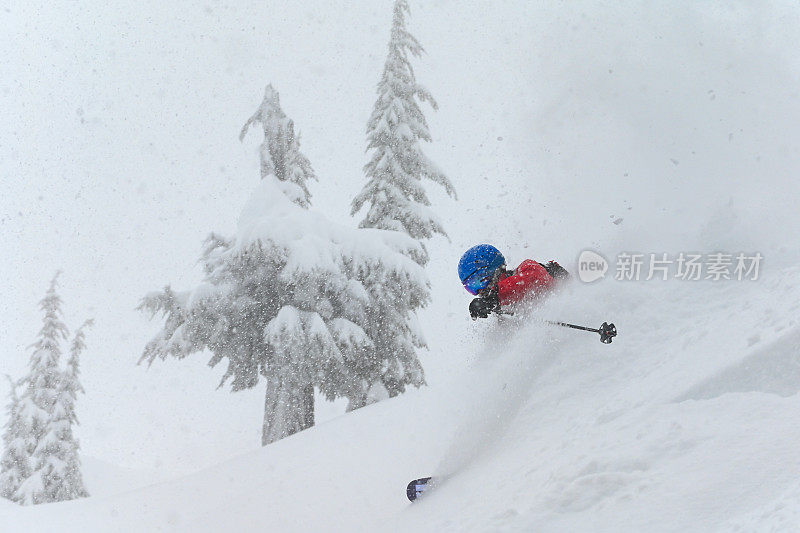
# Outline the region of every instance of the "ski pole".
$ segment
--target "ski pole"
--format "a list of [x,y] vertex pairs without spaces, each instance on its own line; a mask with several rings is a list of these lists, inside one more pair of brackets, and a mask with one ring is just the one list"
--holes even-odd
[[605,322],[597,329],[563,322],[551,321],[544,321],[551,325],[556,325],[569,328],[586,331],[597,333],[599,333],[601,342],[607,344],[612,342],[613,338],[618,334],[615,326],[612,322],[611,324]]
[[[605,322],[598,328],[594,328],[556,321],[544,320],[543,322],[551,325],[555,325],[563,327],[596,333],[600,334],[600,339],[602,343],[609,344],[617,334],[617,330],[614,324]],[[498,310],[497,313],[503,315],[514,315],[513,312]]]

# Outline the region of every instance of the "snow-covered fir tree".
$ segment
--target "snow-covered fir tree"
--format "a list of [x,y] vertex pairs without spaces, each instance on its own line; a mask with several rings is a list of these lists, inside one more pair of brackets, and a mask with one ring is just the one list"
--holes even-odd
[[20,411],[20,401],[16,391],[20,385],[7,376],[10,387],[10,398],[6,411],[8,415],[3,434],[3,454],[0,460],[0,497],[19,503],[20,499],[16,493],[21,484],[31,474],[31,470],[29,454],[30,440],[27,428],[22,419]]
[[[455,190],[448,179],[422,151],[422,142],[432,140],[419,102],[427,101],[435,110],[438,106],[430,93],[417,82],[409,56],[420,56],[424,49],[405,27],[409,8],[407,0],[396,0],[395,5],[388,54],[377,90],[378,97],[367,125],[368,150],[372,154],[364,169],[368,182],[353,201],[351,214],[356,215],[364,206],[368,206],[365,217],[358,225],[362,228],[376,228],[404,233],[418,240],[431,238],[435,234],[446,235],[444,228],[431,207],[422,179],[428,179],[444,187],[448,194],[455,197]],[[416,324],[416,307],[403,307],[398,304],[395,294],[384,285],[367,285],[373,307],[367,327],[367,333],[388,362],[380,379],[386,394],[393,396],[403,392],[408,384],[418,386],[424,382],[416,350],[425,347],[424,338]],[[421,253],[416,253],[411,257],[423,267],[428,261],[428,252],[421,243]],[[380,397],[381,391],[376,388],[375,393]]]
[[13,391],[8,423],[4,437],[7,446],[1,473],[3,495],[13,501],[26,505],[64,501],[88,495],[83,483],[77,454],[78,446],[72,431],[72,424],[77,422],[74,410],[76,393],[82,390],[78,381],[78,357],[84,346],[83,327],[79,330],[72,345],[70,358],[66,370],[60,368],[61,342],[67,338],[67,329],[61,319],[61,299],[56,292],[58,273],[54,278],[40,306],[44,314],[43,325],[33,346],[28,375],[19,384],[24,390],[18,399]]
[[58,438],[51,421],[55,406],[60,395],[62,373],[59,364],[61,353],[60,343],[67,337],[67,329],[61,319],[61,297],[56,293],[58,273],[52,281],[44,299],[40,303],[40,308],[44,314],[44,320],[32,353],[29,364],[29,372],[23,383],[24,390],[20,399],[20,411],[29,435],[28,452],[31,462],[32,472],[17,490],[16,499],[21,503],[26,505],[50,502],[47,496],[51,491],[49,475],[57,466],[58,460],[54,454]]
[[[364,169],[368,182],[353,201],[351,214],[355,215],[367,204],[368,208],[360,227],[401,231],[418,240],[431,238],[435,234],[446,235],[444,228],[431,207],[422,179],[428,179],[444,187],[448,194],[455,197],[455,191],[449,180],[423,152],[421,141],[432,141],[427,123],[418,102],[429,102],[434,109],[438,107],[430,93],[417,82],[410,61],[410,56],[419,57],[423,51],[422,45],[406,30],[406,17],[409,12],[408,0],[396,0],[393,9],[393,19],[388,54],[377,90],[378,96],[367,124],[367,148],[371,156]],[[426,252],[417,259],[422,264],[427,263],[428,257]]]
[[389,285],[401,309],[414,308],[427,301],[428,285],[423,269],[409,257],[423,253],[419,244],[405,235],[377,230],[358,230],[338,225],[311,209],[307,181],[315,177],[307,158],[301,153],[294,126],[281,109],[278,95],[269,85],[262,104],[243,129],[243,135],[253,125],[262,125],[265,138],[261,147],[262,179],[241,213],[236,234],[229,238],[210,234],[201,257],[206,280],[192,291],[176,292],[169,287],[145,297],[141,309],[166,316],[163,329],[146,346],[141,360],[171,357],[181,358],[206,349],[212,353],[211,367],[225,360],[227,367],[219,386],[229,382],[233,391],[255,387],[263,376],[266,386],[262,441],[265,445],[314,425],[314,390],[319,390],[330,400],[344,396],[358,406],[370,388],[390,366],[365,331],[374,305],[366,286]]

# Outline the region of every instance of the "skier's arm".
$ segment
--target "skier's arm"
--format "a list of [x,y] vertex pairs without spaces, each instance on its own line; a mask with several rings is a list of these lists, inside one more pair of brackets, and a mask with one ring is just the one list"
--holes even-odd
[[553,278],[558,279],[566,279],[570,277],[568,271],[555,261],[552,260],[545,264],[539,263]]

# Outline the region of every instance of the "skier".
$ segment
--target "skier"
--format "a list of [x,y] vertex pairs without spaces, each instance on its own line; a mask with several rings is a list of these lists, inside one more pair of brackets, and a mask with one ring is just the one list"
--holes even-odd
[[468,306],[472,319],[487,318],[491,312],[500,312],[503,306],[511,306],[529,298],[540,297],[552,291],[557,285],[559,281],[568,277],[568,272],[555,261],[542,264],[528,258],[512,271],[506,270],[506,262],[501,252],[492,245],[481,244],[472,247],[464,253],[459,262],[458,269],[460,279],[466,290],[476,296]]

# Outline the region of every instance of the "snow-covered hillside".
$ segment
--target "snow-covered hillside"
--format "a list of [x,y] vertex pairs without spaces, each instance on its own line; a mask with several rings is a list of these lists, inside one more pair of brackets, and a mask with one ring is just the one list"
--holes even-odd
[[[344,416],[269,446],[189,476],[120,494],[38,508],[2,507],[0,514],[26,530],[108,530],[253,531],[267,529],[275,531],[408,531],[516,530],[521,531],[665,531],[761,529],[771,524],[791,531],[800,510],[798,442],[800,438],[800,367],[796,362],[800,343],[800,268],[785,268],[757,284],[629,284],[609,282],[594,286],[574,286],[536,310],[536,314],[591,323],[613,317],[621,333],[612,345],[601,345],[595,336],[535,323],[520,325],[521,317],[506,317],[472,325],[474,335],[481,338],[474,351],[460,354],[464,366],[445,382]],[[405,500],[405,482],[425,474],[444,475],[443,483],[413,506]]]
[[[135,310],[141,296],[167,282],[189,287],[202,277],[194,262],[203,235],[233,229],[245,199],[258,184],[257,140],[240,144],[235,137],[269,81],[275,84],[321,180],[312,187],[315,208],[337,222],[355,227],[348,205],[363,184],[364,131],[385,51],[392,2],[311,1],[290,5],[284,2],[182,3],[147,1],[131,4],[13,3],[3,12],[14,30],[0,36],[5,49],[19,51],[0,60],[0,155],[5,192],[0,198],[0,249],[4,296],[0,301],[0,372],[20,376],[39,319],[35,303],[55,269],[61,268],[69,325],[95,317],[81,371],[86,392],[76,403],[89,499],[24,508],[0,500],[0,530],[35,531],[795,531],[800,529],[800,281],[799,216],[800,124],[800,12],[794,2],[619,2],[612,4],[412,0],[411,29],[428,51],[414,67],[441,107],[428,117],[433,138],[429,153],[451,179],[460,196],[457,203],[431,188],[431,200],[451,238],[429,241],[432,302],[419,316],[431,350],[420,354],[429,386],[345,415],[343,403],[317,402],[317,426],[264,448],[258,447],[264,387],[232,394],[215,390],[223,370],[205,368],[205,356],[156,364],[149,370],[134,365],[157,326]],[[460,253],[478,242],[494,242],[513,265],[525,258],[556,259],[574,273],[578,252],[593,248],[612,260],[618,253],[761,252],[765,258],[758,281],[616,281],[571,284],[530,314],[471,322],[465,309],[470,299],[454,275]],[[608,346],[594,335],[545,325],[540,318],[597,326],[615,321],[620,335]],[[412,506],[404,495],[408,480],[430,474],[443,477],[439,487]]]

